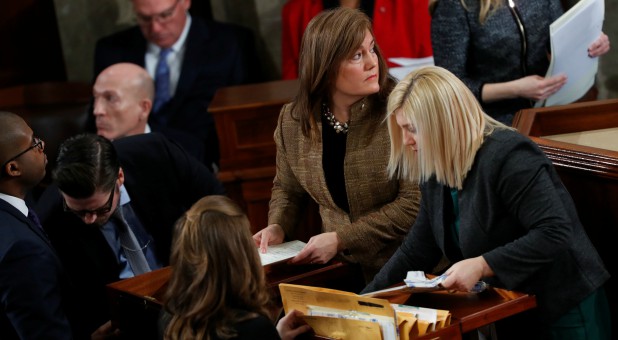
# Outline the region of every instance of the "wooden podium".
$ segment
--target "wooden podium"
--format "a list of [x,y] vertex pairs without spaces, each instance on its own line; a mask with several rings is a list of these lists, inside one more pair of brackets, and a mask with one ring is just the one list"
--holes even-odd
[[[157,322],[162,306],[162,300],[171,272],[171,267],[166,267],[128,279],[108,284],[107,288],[113,324],[122,330],[124,339],[157,339]],[[327,264],[321,265],[288,265],[284,263],[264,266],[268,286],[275,301],[280,301],[279,284],[286,283],[324,287],[349,291],[360,291],[365,285],[360,267],[343,262],[333,260]]]
[[[490,287],[487,291],[478,294],[439,292],[415,294],[403,294],[388,299],[393,303],[399,303],[430,308],[450,310],[452,316],[451,325],[442,329],[427,334],[418,339],[461,339],[464,334],[491,323],[536,307],[536,297],[527,294]],[[171,271],[170,266],[143,275],[109,284],[107,287],[111,305],[113,323],[121,329],[125,339],[157,339],[157,322],[162,305],[162,299]],[[359,270],[343,262],[333,261],[325,265],[292,266],[284,264],[265,268],[269,287],[275,298],[280,300],[278,287],[279,283],[287,283],[325,287],[342,290],[357,291],[365,285]],[[321,337],[305,336],[304,339],[325,339]],[[352,286],[356,282],[356,287]]]
[[580,219],[593,243],[597,249],[612,277],[605,286],[610,304],[613,325],[618,325],[618,295],[617,291],[618,261],[613,260],[616,246],[618,242],[618,100],[604,100],[544,108],[522,110],[515,117],[513,126],[536,142],[553,163],[563,182],[575,202]]
[[[268,204],[270,200],[273,181],[276,171],[276,147],[273,136],[282,106],[292,101],[298,90],[298,80],[284,80],[256,84],[225,87],[218,90],[208,109],[214,118],[220,143],[220,171],[218,176],[225,186],[229,197],[235,200],[245,211],[251,224],[253,233],[267,226]],[[298,232],[293,238],[305,241],[321,231],[321,221],[316,204],[309,199],[301,227],[297,228]]]

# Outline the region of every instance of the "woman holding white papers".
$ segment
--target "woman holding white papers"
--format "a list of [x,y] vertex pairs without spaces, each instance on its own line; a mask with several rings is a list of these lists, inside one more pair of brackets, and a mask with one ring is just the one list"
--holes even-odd
[[280,320],[276,328],[271,318],[274,305],[266,286],[264,271],[251,236],[249,221],[240,208],[229,198],[222,196],[206,196],[194,204],[176,223],[171,258],[172,273],[165,297],[165,313],[162,318],[164,339],[176,340],[185,339],[202,339],[206,340],[227,339],[280,339],[289,340],[310,329],[302,320],[296,311],[292,311]]
[[410,270],[430,271],[444,255],[452,264],[442,285],[448,289],[470,291],[476,282],[482,280],[492,285],[537,295],[537,308],[522,318],[530,318],[514,329],[497,333],[499,338],[582,339],[609,339],[609,311],[602,284],[610,277],[579,220],[573,202],[550,162],[535,143],[485,114],[469,89],[449,71],[438,67],[427,67],[412,72],[397,85],[389,98],[387,113],[392,147],[388,169],[390,176],[412,180],[421,184],[422,202],[418,218],[402,245],[366,288],[365,292],[379,290],[402,281]]
[[[482,105],[485,112],[502,123],[511,125],[515,113],[521,109],[530,108],[536,101],[543,100],[555,93],[569,80],[563,75],[545,78],[549,63],[550,46],[549,27],[551,23],[562,15],[563,11],[560,0],[538,0],[532,1],[510,0],[432,0],[429,5],[432,12],[431,31],[435,65],[443,67],[452,72],[464,82]],[[609,49],[609,39],[602,33],[598,40],[588,47],[589,57],[596,57],[606,53]]]
[[395,82],[388,74],[388,68],[374,37],[369,18],[359,10],[342,7],[318,14],[309,24],[303,37],[300,65],[299,91],[294,101],[283,107],[274,136],[277,147],[277,170],[273,185],[267,227],[253,237],[264,252],[269,244],[280,244],[285,238],[292,239],[307,196],[319,205],[323,233],[311,237],[304,249],[291,261],[297,263],[325,263],[339,254],[346,262],[359,263],[368,282],[400,245],[417,214],[420,197],[417,186],[403,181],[387,178],[386,168],[390,146],[387,127],[384,123],[386,99]]

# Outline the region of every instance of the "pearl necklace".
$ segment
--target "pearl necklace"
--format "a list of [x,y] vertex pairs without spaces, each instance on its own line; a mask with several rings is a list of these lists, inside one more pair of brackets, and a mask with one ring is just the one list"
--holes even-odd
[[325,117],[329,123],[337,133],[340,133],[347,134],[349,127],[348,122],[342,123],[336,119],[334,115],[330,110],[327,104],[323,102],[322,107],[322,112]]

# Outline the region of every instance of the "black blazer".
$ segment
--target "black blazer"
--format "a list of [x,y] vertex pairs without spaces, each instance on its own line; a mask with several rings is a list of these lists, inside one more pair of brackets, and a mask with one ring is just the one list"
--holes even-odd
[[[187,153],[183,148],[157,133],[151,133],[122,138],[114,142],[125,176],[124,185],[130,196],[133,209],[146,230],[153,236],[156,257],[166,266],[169,261],[173,226],[178,218],[199,199],[207,195],[224,193],[223,186],[205,166]],[[118,280],[120,272],[115,255],[96,226],[85,224],[73,214],[63,212],[61,196],[56,186],[51,186],[41,197],[37,209],[43,224],[65,267],[76,287],[75,293],[87,300],[89,305],[83,314],[83,321],[93,331],[109,319],[109,308],[106,297],[105,285]]]
[[576,207],[550,161],[533,141],[512,130],[496,130],[486,137],[464,182],[458,197],[460,222],[459,229],[460,252],[454,251],[450,226],[453,219],[450,191],[432,177],[421,185],[422,198],[420,211],[415,223],[401,246],[366,288],[365,292],[378,290],[403,281],[408,270],[431,271],[444,254],[452,263],[482,255],[496,275],[486,279],[490,284],[512,290],[517,290],[536,295],[538,307],[534,310],[535,322],[548,324],[556,320],[601,286],[610,277],[577,216]]
[[[157,114],[166,117],[167,123],[163,127],[151,113],[149,123],[154,131],[158,131],[175,140],[195,155],[204,152],[204,164],[219,163],[219,145],[213,117],[207,109],[217,89],[222,87],[252,82],[258,80],[255,63],[255,50],[252,33],[247,29],[236,25],[219,23],[193,16],[186,42],[186,50],[176,91],[172,99],[162,107]],[[139,28],[136,26],[101,39],[96,43],[94,72],[95,76],[108,66],[121,62],[130,62],[144,67],[147,43]],[[93,115],[89,115],[90,129],[94,127]],[[252,67],[249,66],[252,59],[254,61]]]
[[71,330],[65,312],[62,296],[63,286],[66,282],[60,262],[47,238],[39,227],[35,225],[17,209],[0,198],[0,339],[71,339]]

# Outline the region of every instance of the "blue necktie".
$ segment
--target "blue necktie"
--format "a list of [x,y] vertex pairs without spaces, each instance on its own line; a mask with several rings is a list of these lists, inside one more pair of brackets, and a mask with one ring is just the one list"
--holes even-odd
[[155,74],[155,97],[153,105],[153,112],[157,113],[160,109],[170,98],[170,71],[169,66],[167,62],[167,56],[172,50],[170,47],[165,49],[161,49],[158,62],[156,67]]
[[126,217],[124,214],[124,210],[122,207],[117,209],[113,216],[116,218],[118,229],[118,236],[120,241],[121,247],[134,275],[139,275],[151,271],[151,269],[146,259],[144,251],[148,244],[141,246]]

